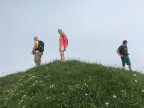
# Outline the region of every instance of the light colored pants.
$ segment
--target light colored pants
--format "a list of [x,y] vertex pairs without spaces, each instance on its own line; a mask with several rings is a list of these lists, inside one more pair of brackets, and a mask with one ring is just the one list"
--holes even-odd
[[37,62],[41,62],[42,53],[40,52],[35,52],[34,57],[34,61]]

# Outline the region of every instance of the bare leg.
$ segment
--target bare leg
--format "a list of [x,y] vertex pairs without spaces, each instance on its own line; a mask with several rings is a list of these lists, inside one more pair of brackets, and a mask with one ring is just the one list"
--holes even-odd
[[41,62],[35,62],[36,66],[39,66]]
[[64,51],[60,51],[61,61],[65,61]]
[[132,71],[132,69],[131,65],[128,65],[130,71]]
[[123,66],[123,70],[125,70],[125,66]]

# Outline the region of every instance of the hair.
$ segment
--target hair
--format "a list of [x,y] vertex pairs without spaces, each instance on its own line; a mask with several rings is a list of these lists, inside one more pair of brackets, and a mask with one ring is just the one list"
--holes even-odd
[[58,31],[60,35],[64,35],[65,34],[62,29],[58,29]]
[[38,36],[36,36],[35,35],[34,40],[38,40]]
[[127,42],[127,40],[125,40],[124,39],[123,44],[126,44]]

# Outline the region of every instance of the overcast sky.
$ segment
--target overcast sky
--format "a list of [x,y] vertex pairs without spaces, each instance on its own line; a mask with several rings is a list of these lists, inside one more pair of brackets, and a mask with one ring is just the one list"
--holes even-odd
[[47,63],[56,59],[60,59],[58,48],[59,48],[58,44],[59,34],[57,33],[57,29],[60,28],[66,33],[69,41],[69,45],[65,54],[66,59],[75,59],[84,60],[84,61],[101,63],[105,65],[112,66],[121,67],[121,61],[119,57],[116,52],[117,48],[121,45],[123,40],[128,40],[128,47],[133,70],[134,69],[144,73],[144,44],[143,40],[144,34],[144,0],[0,0],[0,76],[2,76],[20,71],[23,71],[32,67],[35,65],[31,51],[33,47],[33,37],[36,35],[45,42],[45,51],[42,60],[43,63]]

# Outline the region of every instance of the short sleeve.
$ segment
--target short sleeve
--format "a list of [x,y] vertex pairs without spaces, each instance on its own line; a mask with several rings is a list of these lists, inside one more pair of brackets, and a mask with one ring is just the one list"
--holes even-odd
[[121,51],[123,47],[123,46],[122,45],[116,50]]

